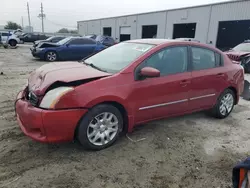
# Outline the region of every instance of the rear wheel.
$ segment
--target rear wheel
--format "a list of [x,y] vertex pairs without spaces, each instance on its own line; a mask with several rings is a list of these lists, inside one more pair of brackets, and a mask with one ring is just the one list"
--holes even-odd
[[15,47],[17,45],[17,41],[12,39],[9,41],[9,45],[12,47]]
[[246,65],[245,63],[244,70],[245,68],[245,73],[250,73],[250,60]]
[[52,62],[57,60],[57,53],[53,51],[48,51],[45,55],[45,60],[48,61]]
[[110,146],[116,141],[119,136],[119,134],[122,130],[123,124],[123,119],[121,114],[119,110],[115,107],[111,105],[102,104],[94,107],[83,117],[78,128],[77,134],[77,138],[83,147],[87,149],[96,150],[100,150],[106,148]]
[[216,104],[211,111],[213,116],[220,119],[226,118],[232,111],[234,107],[236,98],[235,93],[230,89],[226,89],[220,96],[218,99]]

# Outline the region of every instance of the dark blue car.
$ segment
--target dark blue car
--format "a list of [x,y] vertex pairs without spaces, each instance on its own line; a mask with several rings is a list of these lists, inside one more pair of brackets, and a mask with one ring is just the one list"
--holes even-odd
[[57,43],[46,43],[48,42],[41,43],[40,42],[38,46],[31,48],[32,55],[43,60],[49,61],[64,60],[80,60],[92,54],[100,51],[107,47],[91,38],[75,37],[69,37],[62,40]]

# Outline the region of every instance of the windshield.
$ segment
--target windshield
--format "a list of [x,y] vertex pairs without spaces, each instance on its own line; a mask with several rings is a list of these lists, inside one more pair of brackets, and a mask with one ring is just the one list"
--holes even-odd
[[98,41],[102,42],[105,38],[106,37],[100,35],[96,37],[96,41]]
[[63,39],[58,42],[57,43],[57,44],[62,45],[68,42],[71,38],[72,37],[68,37],[68,38]]
[[243,43],[241,44],[240,44],[233,48],[234,51],[241,52],[250,52],[250,43]]
[[140,56],[148,51],[155,46],[153,45],[148,44],[130,43],[120,43],[118,44],[110,47],[90,57],[84,61],[85,63],[94,65],[95,66],[110,73],[114,73],[118,72],[127,66],[135,60]]
[[48,41],[54,38],[55,37],[50,37],[46,39]]

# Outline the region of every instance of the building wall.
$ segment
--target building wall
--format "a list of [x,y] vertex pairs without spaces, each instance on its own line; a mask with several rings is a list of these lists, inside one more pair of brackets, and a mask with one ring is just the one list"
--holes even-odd
[[105,19],[101,20],[101,34],[103,34],[103,28],[106,27],[111,27],[111,36],[114,38],[116,38],[116,19],[114,18],[110,18],[112,19]]
[[95,20],[93,21],[88,21],[87,24],[87,30],[88,34],[101,34],[101,20]]
[[88,34],[88,31],[87,26],[88,26],[87,22],[78,22],[78,32],[80,35],[84,35],[83,36]]
[[173,34],[174,24],[191,23],[196,23],[196,27],[195,38],[203,43],[206,42],[207,34],[208,29],[211,6],[205,6],[207,7],[202,7],[185,9],[169,11],[167,13],[167,22],[166,33],[165,38],[172,38],[173,36]]
[[196,29],[195,38],[199,40],[204,43],[208,43],[212,42],[212,46],[216,44],[219,20],[220,21],[241,20],[250,19],[249,6],[250,8],[250,1],[239,1],[237,2],[224,3],[218,4],[195,7],[172,10],[142,14],[110,18],[97,20],[78,22],[79,26],[79,34],[83,35],[90,34],[102,34],[103,27],[112,27],[112,37],[116,38],[120,41],[120,27],[125,26],[131,26],[131,39],[141,38],[142,34],[142,25],[158,25],[157,38],[173,38],[173,24],[184,23],[196,23]]
[[212,8],[210,22],[208,34],[208,41],[212,41],[212,44],[216,46],[218,28],[219,24],[219,21],[223,21],[240,20],[245,20],[250,19],[250,1],[240,1],[238,2],[234,2],[232,3],[216,5],[212,6]]
[[119,41],[120,39],[120,27],[125,26],[130,26],[131,28],[131,39],[136,39],[137,37],[137,16],[123,16],[125,17],[120,17],[116,18],[116,34],[115,39],[116,37]]
[[141,38],[142,36],[142,26],[147,25],[157,25],[157,38],[163,38],[165,37],[166,19],[166,12],[158,12],[156,13],[142,14],[137,16],[137,37],[135,38]]

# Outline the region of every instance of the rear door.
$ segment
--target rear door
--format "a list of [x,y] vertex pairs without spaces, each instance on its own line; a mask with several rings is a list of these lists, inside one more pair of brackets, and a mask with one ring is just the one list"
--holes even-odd
[[11,35],[9,32],[2,32],[2,37],[1,38],[3,43],[6,43],[8,39]]
[[196,46],[191,46],[190,49],[191,54],[192,70],[191,89],[189,106],[190,104],[190,110],[196,110],[200,109],[209,108],[215,104],[218,97],[223,90],[227,87],[228,83],[227,78],[226,69],[223,65],[223,60],[220,54],[213,50]]

